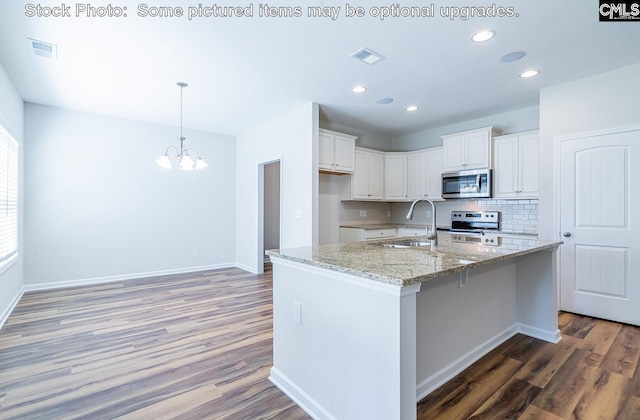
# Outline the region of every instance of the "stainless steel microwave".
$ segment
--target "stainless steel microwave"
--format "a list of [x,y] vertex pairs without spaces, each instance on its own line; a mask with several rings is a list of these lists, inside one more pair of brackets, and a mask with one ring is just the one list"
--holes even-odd
[[481,170],[475,170],[456,172],[442,173],[442,198],[487,198],[492,196],[492,169],[483,169]]

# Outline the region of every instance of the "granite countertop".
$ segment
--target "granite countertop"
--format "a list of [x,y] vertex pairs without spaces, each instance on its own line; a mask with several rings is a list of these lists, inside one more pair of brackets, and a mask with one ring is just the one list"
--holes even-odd
[[346,228],[350,228],[370,230],[377,229],[400,228],[414,228],[425,229],[427,225],[421,224],[411,224],[389,223],[345,223],[347,224],[342,224],[338,227]]
[[[405,248],[401,249],[384,247],[383,244],[397,242],[399,238],[393,239],[322,245],[318,246],[266,251],[270,257],[283,259],[399,286],[406,286],[483,265],[513,258],[538,251],[549,250],[559,246],[563,242],[526,239],[503,238],[501,246],[486,246],[479,244],[452,242],[450,233],[439,232],[439,245],[433,251],[430,246]],[[414,237],[413,240],[425,240],[425,237]]]
[[[421,224],[413,224],[391,223],[346,223],[340,225],[341,228],[350,228],[367,230],[401,228],[410,228],[425,229],[427,225]],[[511,235],[536,238],[538,234],[533,232],[528,232],[506,231],[499,230],[492,233],[500,235]],[[450,231],[450,226],[446,225],[437,225],[437,230],[446,232]]]

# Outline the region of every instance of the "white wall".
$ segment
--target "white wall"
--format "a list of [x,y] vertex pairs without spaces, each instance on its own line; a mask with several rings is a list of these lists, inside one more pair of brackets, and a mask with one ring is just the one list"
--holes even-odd
[[589,132],[631,125],[640,123],[640,85],[637,78],[640,73],[640,64],[627,67],[542,90],[540,96],[540,183],[539,218],[541,239],[559,239],[557,220],[557,205],[554,195],[555,159],[555,137]]
[[261,210],[259,198],[263,193],[259,188],[260,182],[258,168],[260,164],[280,159],[282,178],[281,248],[287,248],[312,245],[317,238],[318,177],[317,162],[318,104],[309,103],[261,126],[237,137],[236,142],[236,260],[239,267],[254,272],[261,271],[259,265],[262,259],[259,251],[262,233],[258,226],[259,215]]
[[24,201],[23,186],[23,159],[24,155],[23,140],[23,118],[24,106],[23,101],[5,70],[4,66],[0,62],[0,123],[20,145],[19,156],[20,160],[19,187],[19,226],[18,230],[19,240],[19,250],[18,260],[0,275],[0,326],[7,315],[10,308],[19,294],[23,283],[23,271],[22,273],[24,251],[23,206]]
[[395,138],[391,140],[391,150],[398,151],[409,151],[432,147],[441,146],[442,142],[440,136],[453,133],[489,126],[499,127],[503,130],[503,134],[508,134],[531,130],[538,129],[539,125],[539,106],[534,106],[481,118],[436,128]]
[[[234,265],[235,185],[235,145],[232,137],[188,130],[184,132],[188,146],[196,148],[210,166],[202,171],[163,170],[154,161],[170,145],[178,145],[179,128],[96,115],[33,104],[25,104],[25,285],[131,277]],[[192,256],[197,248],[198,256]]]

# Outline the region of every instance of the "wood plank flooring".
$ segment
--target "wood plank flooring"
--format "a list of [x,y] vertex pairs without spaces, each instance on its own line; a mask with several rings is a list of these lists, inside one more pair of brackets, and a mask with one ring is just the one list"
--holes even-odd
[[170,419],[308,419],[308,415],[267,380],[272,361],[272,296],[271,275],[256,276],[238,269],[228,269],[187,275],[160,277],[111,283],[95,286],[25,294],[0,332],[0,419]]
[[[235,419],[306,419],[310,417],[267,380],[272,361],[272,294],[271,271],[260,277],[235,268],[198,273],[143,279],[25,294],[0,333],[0,419]],[[418,403],[418,419],[640,419],[640,328],[561,312],[558,320],[564,339],[556,345],[518,334]]]
[[418,420],[444,419],[541,419],[556,420],[563,419],[640,420],[640,328],[568,313],[559,313],[559,326],[564,339],[557,345],[521,335],[516,335],[418,403]]

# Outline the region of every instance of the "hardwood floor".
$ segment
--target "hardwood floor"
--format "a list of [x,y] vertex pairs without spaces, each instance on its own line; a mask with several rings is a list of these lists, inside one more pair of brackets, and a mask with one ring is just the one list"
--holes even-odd
[[640,328],[568,313],[559,313],[559,326],[564,339],[556,345],[522,335],[516,335],[418,403],[418,419],[545,419],[552,420],[565,419],[640,420]]
[[272,361],[272,297],[271,276],[254,276],[237,268],[193,274],[117,282],[95,286],[25,294],[0,332],[0,419],[65,419],[86,418],[97,419],[118,418],[141,419],[308,419],[308,415],[267,380]]
[[[267,380],[272,361],[272,294],[270,270],[260,277],[235,268],[184,275],[160,277],[25,294],[0,333],[0,419],[115,419],[308,419],[307,414]],[[418,419],[640,419],[640,328],[561,312],[558,322],[564,338],[557,346],[518,334],[418,403]]]

